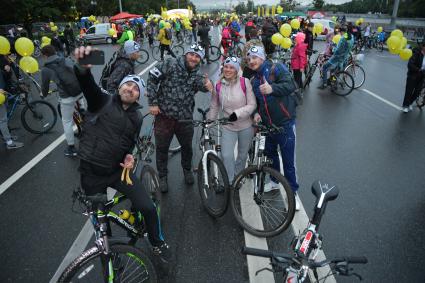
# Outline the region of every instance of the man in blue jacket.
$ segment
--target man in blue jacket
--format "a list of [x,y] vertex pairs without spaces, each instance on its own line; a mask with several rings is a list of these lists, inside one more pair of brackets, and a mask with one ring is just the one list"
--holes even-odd
[[[296,109],[297,103],[294,94],[296,87],[290,73],[285,65],[281,63],[275,65],[270,61],[266,61],[266,57],[264,49],[258,46],[252,46],[247,53],[249,68],[255,71],[255,75],[252,80],[252,86],[257,102],[257,112],[254,117],[255,122],[261,121],[265,124],[274,125],[283,129],[280,133],[272,134],[267,137],[265,146],[266,154],[273,162],[272,167],[280,172],[280,164],[277,149],[279,145],[281,152],[284,174],[291,186],[292,190],[296,193],[299,186],[297,182],[295,163],[295,148],[296,140],[295,127]],[[268,192],[275,189],[279,189],[279,185],[272,180],[265,185],[264,191]],[[296,205],[296,210],[300,208],[297,200]]]

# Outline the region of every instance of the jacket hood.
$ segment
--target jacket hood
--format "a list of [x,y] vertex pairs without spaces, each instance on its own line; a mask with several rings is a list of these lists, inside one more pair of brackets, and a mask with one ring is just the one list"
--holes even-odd
[[47,58],[45,61],[44,65],[50,64],[50,63],[54,62],[58,62],[62,60],[63,59],[65,58],[60,57],[57,55],[53,55],[48,57]]
[[186,60],[185,55],[183,55],[177,58],[177,62],[179,66],[182,70],[184,70],[189,73],[193,73],[198,71],[200,68],[200,63],[194,68],[190,70],[187,68],[186,64]]

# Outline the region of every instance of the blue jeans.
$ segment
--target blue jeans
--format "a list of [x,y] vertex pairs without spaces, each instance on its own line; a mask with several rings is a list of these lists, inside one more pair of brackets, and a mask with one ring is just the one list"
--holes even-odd
[[267,136],[266,140],[265,149],[266,154],[268,158],[273,160],[272,167],[280,173],[280,165],[278,153],[278,146],[279,146],[281,154],[284,174],[294,192],[298,190],[299,186],[297,182],[295,163],[295,151],[296,141],[295,124],[295,120],[291,120],[288,124],[284,126],[284,132]]
[[334,69],[334,65],[333,64],[332,65],[329,61],[325,63],[322,68],[322,84],[325,85],[327,84],[328,76],[328,72],[333,69]]

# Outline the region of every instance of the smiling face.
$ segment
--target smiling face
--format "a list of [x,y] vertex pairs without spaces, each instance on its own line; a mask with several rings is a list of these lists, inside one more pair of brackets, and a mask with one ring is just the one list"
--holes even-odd
[[250,69],[255,71],[259,69],[262,64],[263,64],[264,60],[256,56],[249,56],[248,59],[248,64]]
[[195,53],[191,52],[190,52],[186,54],[186,60],[187,64],[190,69],[193,69],[200,63],[201,59],[199,55]]
[[229,64],[225,64],[223,67],[223,75],[226,80],[230,80],[234,79],[237,75],[237,71],[233,66]]
[[123,105],[130,105],[134,103],[139,99],[140,93],[138,85],[134,82],[129,81],[129,82],[124,83],[119,89],[119,94]]

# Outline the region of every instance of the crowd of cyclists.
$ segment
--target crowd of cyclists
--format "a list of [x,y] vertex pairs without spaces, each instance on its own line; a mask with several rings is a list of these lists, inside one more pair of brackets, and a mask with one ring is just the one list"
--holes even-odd
[[[292,37],[295,44],[291,51],[290,68],[283,62],[274,62],[270,60],[278,47],[272,43],[272,35],[279,31],[279,27],[292,19],[264,18],[249,17],[241,19],[236,18],[214,19],[204,18],[191,20],[191,30],[184,28],[181,20],[167,22],[150,20],[142,24],[123,24],[118,27],[118,44],[122,44],[121,50],[101,84],[95,82],[89,66],[78,63],[93,52],[93,48],[81,46],[71,52],[74,38],[70,25],[65,28],[62,41],[59,36],[40,50],[43,56],[43,67],[41,71],[41,96],[49,96],[49,87],[51,80],[57,85],[62,114],[62,122],[68,146],[64,155],[80,157],[80,181],[82,189],[89,195],[105,192],[107,187],[111,187],[128,196],[135,208],[143,213],[146,221],[149,238],[155,254],[166,264],[171,258],[170,249],[165,240],[154,205],[135,176],[133,186],[122,182],[120,177],[123,168],[133,169],[134,159],[131,153],[142,125],[143,119],[139,111],[143,96],[147,96],[150,113],[155,116],[156,165],[159,177],[159,186],[162,193],[168,193],[168,152],[172,139],[176,137],[181,146],[181,164],[184,182],[188,185],[195,183],[192,167],[194,125],[187,121],[193,119],[195,96],[198,92],[211,92],[209,119],[216,119],[219,115],[227,118],[233,123],[223,126],[221,144],[223,160],[231,184],[237,174],[244,168],[254,131],[253,123],[260,123],[280,127],[282,131],[271,134],[266,139],[265,150],[272,163],[272,167],[280,172],[279,154],[282,160],[284,174],[295,194],[299,188],[295,159],[297,106],[301,103],[298,94],[314,48],[313,23],[308,19],[302,19],[299,30],[293,31]],[[333,32],[326,36],[326,50],[327,60],[323,67],[320,88],[325,88],[328,83],[328,71],[344,66],[355,43],[361,41],[367,43],[372,32],[369,23],[363,28],[347,22],[336,26]],[[209,62],[210,33],[212,25],[217,25],[220,29],[223,58],[221,62],[222,70],[218,81],[213,82],[201,70],[201,61]],[[148,38],[148,44],[152,47],[156,39],[161,43],[161,62],[151,69],[146,83],[135,72],[135,63],[144,38]],[[416,85],[424,76],[424,60],[425,48],[423,43],[420,50],[409,65],[410,78]],[[76,101],[81,101],[84,111],[84,130],[76,149],[72,116]],[[0,89],[8,89],[9,73],[14,69],[18,80],[19,71],[13,61],[5,54],[0,57]],[[6,105],[2,104],[0,108],[0,129],[9,149],[23,146],[10,135],[4,113]],[[176,56],[169,47],[172,41],[183,42],[185,37],[192,33],[191,44],[182,56]],[[265,192],[281,189],[274,179],[270,179],[264,188]],[[244,46],[241,54],[229,54],[229,49],[243,41]],[[241,21],[245,23],[245,41],[241,35]],[[336,34],[342,35],[337,45],[331,41]],[[410,107],[414,94],[409,94],[409,98],[404,107]],[[299,210],[299,200],[296,196],[296,209]],[[166,50],[172,58],[164,58]],[[233,151],[237,143],[236,157]]]

